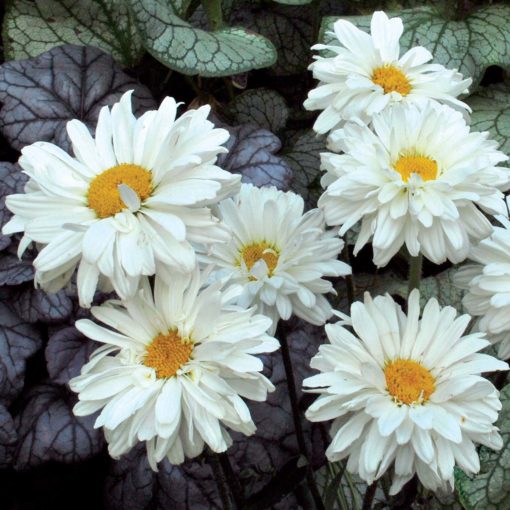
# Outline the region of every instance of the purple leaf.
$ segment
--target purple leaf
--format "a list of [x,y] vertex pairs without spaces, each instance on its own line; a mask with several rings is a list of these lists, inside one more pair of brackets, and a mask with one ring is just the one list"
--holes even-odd
[[287,122],[290,113],[285,100],[279,93],[271,89],[260,88],[249,90],[238,96],[228,104],[227,110],[230,116],[233,117],[235,124],[253,124],[259,127],[273,132],[277,132],[284,128]]
[[13,288],[11,295],[12,305],[17,314],[24,320],[30,323],[41,321],[41,322],[50,323],[60,322],[67,319],[73,311],[73,302],[67,295],[66,290],[60,290],[59,292],[51,294],[39,289],[34,289],[33,284],[29,284],[22,286]]
[[37,351],[41,343],[38,332],[30,325],[25,323],[5,304],[0,302],[0,402],[8,404],[16,398],[23,387],[26,361],[26,359]]
[[10,466],[13,457],[14,447],[17,439],[17,435],[13,419],[8,411],[4,406],[0,404],[0,468],[2,469]]
[[123,72],[111,56],[93,47],[84,47],[72,45],[62,45],[54,48],[34,58],[17,61],[10,61],[0,66],[0,100],[3,104],[0,114],[0,130],[15,149],[20,149],[24,146],[39,141],[50,141],[69,151],[69,142],[66,131],[66,123],[72,119],[79,119],[94,129],[101,106],[114,104],[126,90],[134,89],[134,111],[139,114],[154,107],[154,101],[148,89]]
[[34,270],[31,261],[25,260],[20,260],[16,255],[8,253],[2,253],[0,257],[0,286],[7,285],[18,285],[32,280],[34,275]]
[[36,466],[48,461],[56,461],[66,463],[80,462],[100,452],[104,444],[103,434],[102,430],[94,429],[95,416],[81,417],[74,416],[72,408],[76,401],[75,396],[68,391],[65,387],[52,384],[41,384],[31,389],[24,400],[21,412],[15,418],[16,427],[19,432],[19,440],[15,454],[14,467],[19,470],[25,469]]
[[281,142],[272,132],[247,124],[234,127],[225,126],[229,131],[231,136],[225,145],[230,151],[219,156],[218,161],[219,166],[234,173],[240,173],[243,177],[243,182],[248,182],[260,187],[269,185],[273,185],[282,190],[288,190],[292,179],[292,171],[286,162],[276,154],[281,148]]
[[[14,164],[6,162],[0,162],[0,228],[12,218],[12,213],[5,207],[5,200],[6,196],[16,193],[22,193],[26,182],[28,178],[21,170],[18,164]],[[11,240],[10,236],[5,236],[0,233],[0,251],[6,248],[11,244]]]
[[66,326],[51,335],[45,351],[46,362],[49,375],[54,382],[60,384],[67,384],[70,379],[79,375],[82,367],[88,360],[89,356],[95,349],[99,347],[99,344],[85,337],[73,326]]

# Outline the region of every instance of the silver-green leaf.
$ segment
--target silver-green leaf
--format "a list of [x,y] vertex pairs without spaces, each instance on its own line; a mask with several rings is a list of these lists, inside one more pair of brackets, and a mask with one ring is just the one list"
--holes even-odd
[[73,44],[97,47],[112,55],[117,61],[126,66],[130,66],[137,62],[143,53],[143,46],[126,3],[115,0],[38,0],[34,2],[26,0],[14,0],[8,4],[4,20],[3,33],[7,59],[23,59],[37,56],[53,47],[63,44]]
[[[429,6],[403,10],[393,14],[402,18],[405,30],[400,42],[403,52],[416,45],[424,46],[434,54],[434,61],[440,63],[449,68],[457,68],[465,76],[473,77],[473,90],[479,83],[487,67],[496,65],[510,71],[510,25],[508,21],[510,14],[510,6],[492,5],[478,10],[462,21],[453,21],[445,18],[436,8]],[[321,40],[327,43],[332,42],[332,36],[328,34],[337,17],[324,17],[321,29]],[[363,30],[369,31],[371,16],[355,16],[346,18]]]
[[500,396],[502,408],[496,425],[500,428],[500,433],[503,439],[503,448],[496,452],[482,447],[480,454],[481,469],[479,474],[473,477],[468,476],[460,470],[456,471],[456,487],[461,503],[466,510],[510,510],[510,384],[502,389]]
[[470,96],[467,102],[471,107],[473,111],[471,119],[471,128],[478,131],[490,131],[491,137],[500,143],[500,149],[506,154],[510,154],[510,85],[501,83],[480,90],[477,94]]
[[128,0],[148,52],[168,67],[187,75],[200,75],[205,77],[224,76],[232,75],[270,66],[275,63],[277,55],[273,44],[263,36],[238,27],[227,27],[211,32],[196,28],[180,18],[165,0]]

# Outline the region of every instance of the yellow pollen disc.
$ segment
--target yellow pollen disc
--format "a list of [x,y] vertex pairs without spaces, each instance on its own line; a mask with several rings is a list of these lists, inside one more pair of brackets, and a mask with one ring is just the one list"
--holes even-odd
[[241,251],[241,256],[245,263],[248,270],[251,270],[255,263],[261,259],[264,260],[268,268],[268,273],[271,277],[277,265],[278,261],[278,253],[273,246],[264,241],[258,243],[254,243],[250,245],[246,245]]
[[108,169],[97,175],[90,184],[87,196],[89,207],[94,210],[99,218],[104,218],[115,215],[125,209],[126,206],[120,196],[118,188],[119,184],[125,184],[135,191],[139,197],[141,202],[150,197],[153,188],[152,183],[152,175],[150,171],[136,164],[123,163]]
[[394,167],[401,176],[405,183],[407,182],[413,173],[417,174],[425,181],[437,179],[438,170],[438,166],[436,161],[426,156],[416,155],[408,155],[406,156],[402,156],[394,163]]
[[168,378],[176,375],[177,371],[187,362],[190,360],[193,349],[193,342],[188,339],[182,339],[176,331],[170,331],[165,334],[159,333],[147,347],[145,356],[143,361],[146,366],[156,369],[157,378]]
[[394,66],[390,65],[384,65],[386,66],[379,67],[374,70],[371,77],[372,82],[380,86],[384,89],[384,93],[387,94],[393,92],[397,92],[404,96],[408,95],[412,87],[407,77],[401,70]]
[[415,403],[421,404],[426,402],[435,390],[435,379],[427,369],[418,362],[406,359],[396,359],[387,364],[384,370],[387,388],[389,393],[397,403],[409,405]]

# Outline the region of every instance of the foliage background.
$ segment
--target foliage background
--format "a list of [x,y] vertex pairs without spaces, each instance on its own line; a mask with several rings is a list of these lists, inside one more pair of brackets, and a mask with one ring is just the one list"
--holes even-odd
[[[510,64],[510,3],[485,0],[436,1],[273,0],[227,0],[221,2],[186,0],[12,0],[0,6],[2,25],[0,80],[0,223],[8,221],[3,196],[21,190],[25,181],[16,164],[22,146],[46,139],[69,149],[64,123],[78,117],[93,129],[100,106],[114,103],[124,91],[134,88],[137,114],[154,107],[168,94],[190,106],[211,103],[215,120],[230,130],[229,153],[220,159],[220,165],[259,185],[271,184],[300,193],[311,208],[320,194],[319,154],[325,143],[310,130],[316,115],[301,106],[314,81],[306,69],[312,58],[310,46],[325,35],[325,30],[338,15],[354,15],[358,25],[367,27],[367,15],[380,7],[402,16],[407,27],[403,45],[425,44],[441,63],[474,77],[473,95],[467,100],[473,109],[472,123],[475,129],[488,130],[510,153],[510,87],[506,80]],[[137,510],[172,508],[222,508],[209,461],[205,456],[178,468],[164,464],[158,474],[151,471],[140,448],[116,462],[108,457],[101,432],[92,428],[93,418],[77,419],[70,412],[75,399],[65,384],[77,373],[94,346],[75,331],[73,322],[88,313],[78,307],[72,288],[51,296],[32,287],[31,253],[20,262],[15,255],[17,242],[0,235],[0,506],[8,510],[109,509]],[[249,404],[259,428],[254,439],[239,438],[229,453],[230,465],[218,466],[233,486],[232,502],[249,510],[311,508],[312,503],[303,483],[306,470],[299,457],[281,359],[278,353],[264,358],[267,373],[278,388],[266,404]],[[470,508],[499,510],[510,509],[509,387],[501,394],[506,406],[500,421],[508,445],[499,455],[482,451],[482,474],[472,480],[457,472],[458,495],[442,499],[412,487],[390,500],[384,479],[375,496],[374,508]],[[343,256],[353,264],[354,282],[337,281],[336,306],[346,312],[349,300],[370,289],[373,294],[389,292],[404,303],[407,292],[407,255],[401,253],[379,272],[372,264],[370,246],[352,258],[354,231],[347,234],[348,246]],[[339,466],[326,465],[323,453],[328,428],[303,422],[309,455],[327,508],[361,508],[366,486]],[[292,320],[279,331],[289,338],[298,383],[312,373],[307,364],[324,338],[321,329]],[[454,268],[424,264],[423,299],[433,296],[462,310],[461,293],[450,283]],[[299,395],[302,410],[310,404],[310,396]],[[494,382],[502,389],[507,379],[505,374]]]

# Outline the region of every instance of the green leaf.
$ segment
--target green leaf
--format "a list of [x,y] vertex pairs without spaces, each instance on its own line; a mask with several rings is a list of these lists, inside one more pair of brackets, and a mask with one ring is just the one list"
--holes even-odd
[[[445,18],[438,10],[430,6],[396,12],[388,15],[401,17],[404,23],[405,32],[401,39],[402,53],[414,46],[421,45],[430,50],[434,56],[434,61],[442,64],[449,68],[458,68],[463,75],[473,77],[474,88],[478,85],[487,67],[497,65],[510,71],[510,25],[508,21],[510,14],[510,6],[492,5],[477,11],[463,21],[452,21]],[[333,17],[324,17],[319,38],[328,44],[335,39],[326,33],[332,29],[333,23],[339,18]],[[371,16],[355,16],[346,18],[368,33]]]
[[309,7],[301,7],[283,6],[274,4],[268,8],[267,4],[257,1],[253,1],[248,4],[239,4],[232,12],[232,22],[257,32],[271,40],[277,49],[278,59],[276,63],[271,69],[276,75],[291,75],[305,71],[312,60],[311,48],[313,35],[313,10]]
[[500,396],[502,404],[502,409],[496,424],[500,429],[504,445],[500,451],[496,452],[483,447],[480,452],[481,469],[479,474],[473,477],[468,476],[460,470],[456,470],[456,488],[461,502],[466,510],[510,510],[510,384],[502,389]]
[[505,154],[510,154],[510,85],[501,83],[489,87],[480,89],[477,94],[470,96],[467,102],[473,110],[471,121],[471,128],[478,131],[489,131],[492,137],[501,144],[500,148]]
[[38,0],[34,2],[26,0],[14,0],[8,3],[3,26],[3,35],[6,57],[13,60],[34,57],[56,46],[63,44],[73,44],[97,47],[109,53],[123,65],[130,66],[137,62],[143,53],[143,46],[126,4],[115,0]]
[[187,75],[199,75],[207,77],[232,75],[273,65],[276,60],[276,51],[272,43],[261,35],[236,27],[229,27],[213,32],[208,32],[194,27],[177,16],[171,6],[164,0],[129,0],[140,32],[147,50],[157,59],[170,68]]
[[266,129],[275,133],[285,127],[289,116],[289,110],[283,97],[277,92],[270,89],[261,88],[249,90],[238,96],[228,105],[227,111],[233,118],[236,124],[253,124],[261,128]]

